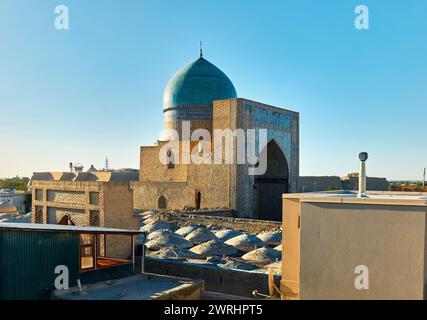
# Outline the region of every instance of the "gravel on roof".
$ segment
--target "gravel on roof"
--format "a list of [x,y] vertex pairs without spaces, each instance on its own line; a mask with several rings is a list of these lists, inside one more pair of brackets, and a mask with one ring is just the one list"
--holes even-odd
[[157,217],[149,217],[151,218],[144,219],[140,221],[140,224],[143,225],[148,225],[156,222],[159,221]]
[[236,260],[231,259],[227,259],[227,262],[220,264],[217,265],[220,267],[226,269],[233,269],[250,271],[258,269],[258,267],[249,263],[243,262]]
[[190,251],[203,256],[231,256],[237,254],[237,249],[232,246],[226,244],[219,240],[215,239],[214,239],[207,242],[200,244],[197,246],[193,247]]
[[187,249],[192,247],[193,243],[177,235],[169,234],[164,234],[154,239],[149,241],[145,244],[148,249],[153,251],[157,251],[163,248],[172,247],[172,248]]
[[240,250],[245,251],[247,252],[252,250],[255,248],[263,247],[265,244],[262,240],[253,235],[249,234],[243,234],[241,235],[233,238],[226,241],[225,243],[234,247]]
[[248,261],[260,262],[267,263],[276,262],[276,259],[280,261],[282,253],[279,251],[268,247],[264,247],[249,252],[242,256],[242,259]]
[[156,212],[149,210],[150,211],[145,211],[140,214],[141,216],[146,217],[150,217],[156,215]]
[[156,221],[158,222],[153,222],[155,223],[148,224],[140,228],[140,232],[141,231],[149,233],[159,230],[164,229],[172,229],[172,225],[168,223],[161,221]]
[[178,235],[177,235],[170,229],[162,229],[151,232],[147,236],[147,240],[152,240],[163,235],[168,234],[172,234],[176,236],[180,236]]
[[220,230],[216,232],[215,231],[215,236],[220,240],[224,242],[237,236],[241,235],[241,233],[237,231],[230,229],[226,229],[224,230]]
[[280,244],[282,240],[282,233],[278,232],[264,232],[259,234],[256,236],[268,245],[275,246],[276,246]]
[[197,226],[185,226],[175,231],[175,233],[181,236],[185,237],[191,233],[200,228]]
[[176,259],[180,260],[189,259],[197,259],[201,257],[195,253],[188,250],[189,249],[166,247],[168,248],[161,248],[160,250],[156,251],[147,251],[147,256],[160,259]]
[[203,228],[200,228],[196,230],[187,235],[185,238],[186,239],[194,243],[195,244],[200,244],[211,240],[216,239],[215,235],[210,231]]

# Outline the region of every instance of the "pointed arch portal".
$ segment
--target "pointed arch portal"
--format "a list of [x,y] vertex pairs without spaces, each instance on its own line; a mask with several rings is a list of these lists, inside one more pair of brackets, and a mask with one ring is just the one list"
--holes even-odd
[[288,193],[289,177],[289,170],[288,163],[285,156],[277,143],[273,140],[271,140],[261,153],[267,152],[267,169],[264,175],[255,176],[254,183],[255,200],[257,199],[254,210],[257,212],[258,219],[266,220],[281,221],[282,219],[282,193]]

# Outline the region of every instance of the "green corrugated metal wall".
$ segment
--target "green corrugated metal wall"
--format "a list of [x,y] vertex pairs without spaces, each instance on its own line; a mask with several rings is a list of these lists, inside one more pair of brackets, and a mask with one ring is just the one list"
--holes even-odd
[[74,283],[79,274],[79,234],[44,232],[12,231],[4,231],[0,233],[0,299],[44,299],[49,298],[50,292],[54,287],[55,278],[59,276],[54,273],[56,266],[61,265],[65,265],[69,268],[70,286]]

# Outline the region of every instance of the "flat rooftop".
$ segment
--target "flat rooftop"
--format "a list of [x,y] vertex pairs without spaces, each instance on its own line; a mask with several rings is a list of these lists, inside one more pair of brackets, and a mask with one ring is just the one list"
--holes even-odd
[[0,223],[0,231],[25,231],[48,232],[57,232],[89,234],[110,234],[131,235],[135,235],[144,234],[144,232],[137,230],[130,230],[109,228],[97,227],[84,227],[64,225],[50,224],[43,224],[21,223]]
[[367,191],[367,197],[363,198],[357,197],[357,191],[332,191],[330,192],[300,193],[288,194],[283,194],[283,198],[288,199],[300,199],[301,202],[321,202],[336,203],[382,205],[398,205],[421,206],[427,206],[427,193],[417,192],[394,192],[386,191],[382,192],[378,191]]
[[203,290],[203,281],[194,280],[151,274],[143,274],[120,279],[107,281],[89,285],[83,285],[80,291],[76,286],[67,290],[54,290],[52,299],[69,300],[155,300],[159,299],[166,300],[195,298],[194,294],[201,294]]
[[139,170],[133,170],[129,171],[123,170],[115,170],[113,171],[107,171],[85,172],[34,172],[31,179],[31,183],[38,181],[65,181],[88,182],[103,182],[124,183],[132,181],[139,181]]

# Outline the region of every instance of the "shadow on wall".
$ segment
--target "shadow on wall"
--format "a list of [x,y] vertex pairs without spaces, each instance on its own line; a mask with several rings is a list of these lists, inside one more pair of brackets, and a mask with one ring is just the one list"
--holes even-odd
[[[256,206],[253,210],[257,212],[257,219],[275,221],[280,221],[282,216],[282,194],[288,193],[289,175],[289,171],[287,159],[277,143],[272,139],[267,145],[267,170],[264,175],[255,177],[254,188],[255,197],[257,200]],[[265,149],[261,152],[265,154]]]

